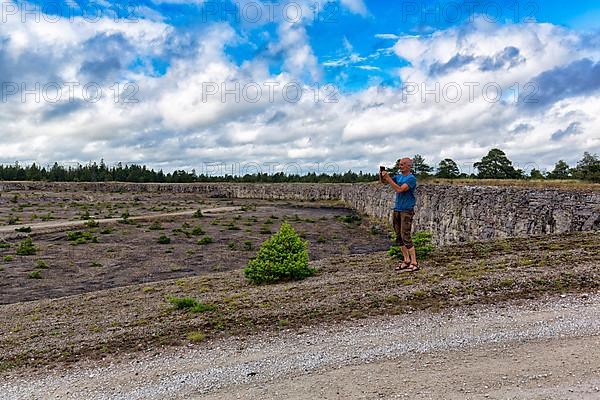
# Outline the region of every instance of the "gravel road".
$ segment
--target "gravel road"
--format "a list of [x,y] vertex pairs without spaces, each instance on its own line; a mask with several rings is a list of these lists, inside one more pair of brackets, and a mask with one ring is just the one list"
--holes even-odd
[[0,399],[269,399],[273,398],[298,399],[362,399],[385,398],[443,399],[600,399],[600,293],[585,295],[567,295],[488,306],[471,306],[439,313],[418,312],[397,316],[349,321],[345,323],[247,338],[231,338],[206,342],[185,348],[150,350],[96,363],[82,362],[73,368],[38,372],[25,378],[13,374],[0,383]]
[[[31,228],[31,234],[42,233],[58,232],[73,228],[85,228],[89,220],[76,220],[74,221],[54,221],[29,224],[24,224],[4,226],[0,227],[0,239],[8,239],[16,237],[28,236],[25,234],[16,232],[17,229],[26,228]],[[145,215],[133,216],[127,218],[131,221],[141,221],[163,219],[182,216],[191,216],[199,210],[195,210],[191,210],[167,213],[150,213]],[[207,209],[201,209],[202,213],[208,214],[219,213],[226,213],[240,210],[242,207],[219,207]],[[117,224],[123,218],[104,218],[94,220],[100,225]]]

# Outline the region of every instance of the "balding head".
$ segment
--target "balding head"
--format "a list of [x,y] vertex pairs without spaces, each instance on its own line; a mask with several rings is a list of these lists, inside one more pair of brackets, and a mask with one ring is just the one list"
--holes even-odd
[[404,174],[410,173],[413,164],[413,160],[411,158],[405,157],[397,160],[397,165],[400,171]]

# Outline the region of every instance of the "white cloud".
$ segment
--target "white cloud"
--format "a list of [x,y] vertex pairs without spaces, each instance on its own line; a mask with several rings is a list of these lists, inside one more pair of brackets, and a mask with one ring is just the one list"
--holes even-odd
[[[320,78],[323,65],[350,65],[368,71],[380,68],[376,65],[353,65],[373,59],[355,54],[351,42],[346,43],[347,56],[320,65],[311,46],[306,25],[280,23],[268,49],[269,55],[282,57],[283,72],[272,75],[264,59],[248,60],[238,66],[227,53],[226,46],[243,40],[228,23],[207,25],[192,42],[198,45],[184,57],[173,58],[165,76],[151,76],[144,71],[134,71],[121,65],[117,74],[121,82],[135,81],[139,87],[138,104],[114,103],[109,87],[101,102],[65,104],[8,101],[0,110],[1,135],[0,150],[8,163],[14,160],[47,162],[66,160],[136,161],[167,168],[196,167],[209,162],[268,162],[309,164],[333,162],[342,170],[368,168],[397,159],[399,155],[421,153],[431,162],[447,157],[469,164],[497,145],[518,163],[533,161],[546,168],[562,157],[572,164],[586,151],[600,151],[600,97],[592,92],[568,98],[544,108],[532,108],[510,101],[511,87],[517,81],[522,87],[541,73],[583,57],[598,60],[598,50],[583,47],[576,32],[548,24],[532,24],[491,26],[480,21],[470,26],[450,29],[421,37],[378,35],[397,40],[393,51],[411,64],[397,72],[399,80],[426,84],[428,88],[466,82],[497,82],[505,93],[503,101],[487,102],[479,91],[471,102],[465,92],[457,102],[433,101],[431,95],[422,100],[419,94],[403,98],[401,89],[371,87],[350,94],[336,93],[337,102],[323,102],[331,92],[310,86]],[[105,39],[115,41],[136,56],[155,56],[182,39],[174,29],[161,22],[143,20],[138,24],[122,24],[107,19],[95,24],[63,21],[51,25],[8,23],[0,35],[10,38],[0,54],[12,78],[46,82],[52,79],[82,80],[82,67],[92,56],[86,46],[95,37],[102,52]],[[263,94],[259,102],[221,100],[220,93],[203,99],[203,90],[211,83],[243,86],[255,82],[262,86]],[[303,82],[303,96],[299,102],[284,101],[282,87],[293,80]],[[552,137],[559,130],[565,131],[574,122],[580,128],[572,134]],[[268,97],[266,82],[276,82],[273,102]]]
[[367,8],[363,0],[341,0],[342,5],[343,5],[349,9],[353,12],[362,16],[366,16],[367,14]]

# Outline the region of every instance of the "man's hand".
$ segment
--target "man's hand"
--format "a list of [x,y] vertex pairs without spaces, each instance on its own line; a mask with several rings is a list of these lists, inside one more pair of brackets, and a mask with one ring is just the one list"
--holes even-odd
[[382,171],[381,173],[382,179],[385,183],[385,181],[389,183],[394,180],[390,177],[387,171]]

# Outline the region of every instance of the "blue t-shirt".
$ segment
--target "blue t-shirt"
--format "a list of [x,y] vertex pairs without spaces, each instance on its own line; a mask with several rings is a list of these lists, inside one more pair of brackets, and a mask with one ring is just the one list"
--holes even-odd
[[406,211],[413,210],[415,206],[416,202],[416,198],[414,193],[417,185],[417,181],[415,176],[411,173],[405,176],[400,173],[393,177],[393,180],[400,186],[406,183],[409,187],[409,190],[401,193],[396,193],[396,196],[394,210],[397,211]]

